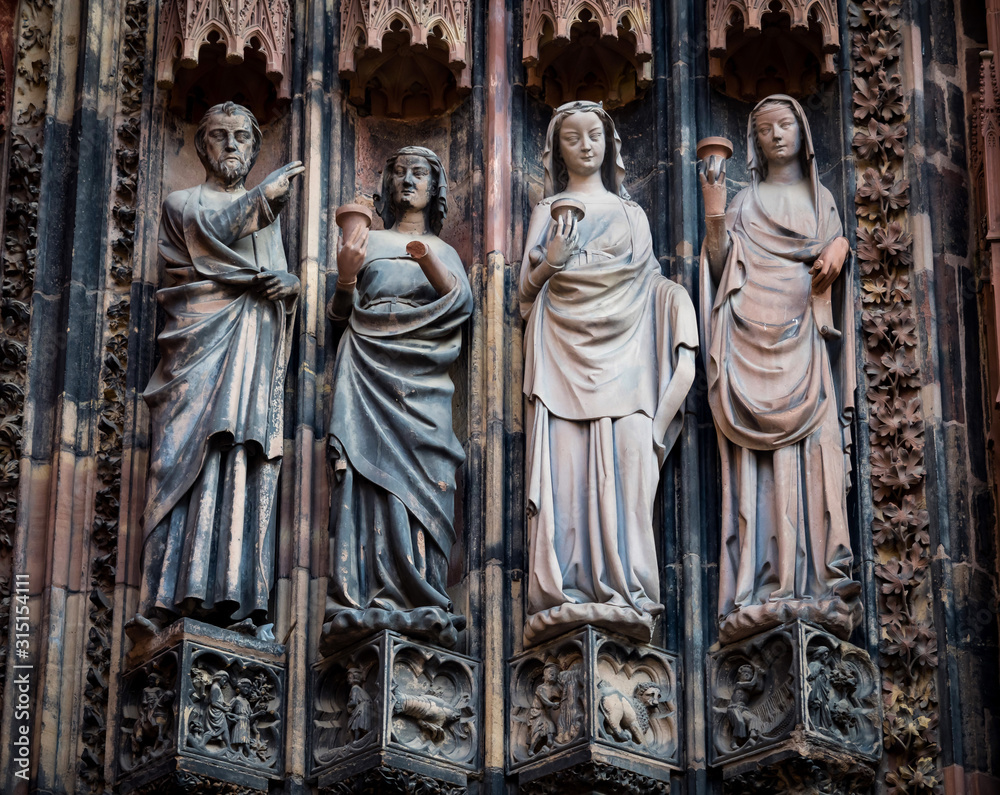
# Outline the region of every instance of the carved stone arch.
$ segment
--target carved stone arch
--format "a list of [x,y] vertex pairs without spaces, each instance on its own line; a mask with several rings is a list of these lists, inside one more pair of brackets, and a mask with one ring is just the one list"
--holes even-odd
[[208,106],[233,98],[248,106],[262,122],[291,98],[290,27],[291,10],[288,0],[164,0],[160,13],[158,54],[156,71],[157,85],[171,91],[170,104],[175,111],[187,116],[196,116]]
[[[441,115],[455,108],[471,89],[471,79],[467,5],[466,0],[440,0],[436,3],[417,4],[402,0],[388,0],[379,4],[353,0],[341,0],[341,49],[339,59],[340,77],[349,83],[348,99],[365,113],[396,118],[421,118]],[[363,44],[357,35],[358,29],[364,31]]]
[[710,75],[712,85],[727,95],[747,101],[755,101],[771,93],[784,93],[800,97],[813,93],[822,82],[832,79],[836,73],[834,54],[838,51],[840,39],[838,17],[834,0],[708,0]]
[[524,13],[523,62],[527,71],[527,88],[535,95],[553,107],[575,99],[602,100],[608,108],[621,106],[639,97],[652,80],[652,41],[648,0],[527,0]]

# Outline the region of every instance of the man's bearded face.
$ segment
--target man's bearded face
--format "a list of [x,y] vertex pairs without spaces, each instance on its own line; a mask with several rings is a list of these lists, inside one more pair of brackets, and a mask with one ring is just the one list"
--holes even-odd
[[205,147],[207,164],[212,173],[230,187],[242,184],[250,170],[254,144],[250,120],[242,115],[232,116],[221,114],[214,117],[205,134]]

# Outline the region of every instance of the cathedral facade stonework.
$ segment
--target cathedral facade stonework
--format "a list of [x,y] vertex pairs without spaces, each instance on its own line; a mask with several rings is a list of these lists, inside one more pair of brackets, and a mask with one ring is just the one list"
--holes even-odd
[[998,0],[677,0],[0,0],[0,793],[96,795],[155,793],[481,795],[598,793],[954,795],[1000,793],[1000,330],[1000,88]]

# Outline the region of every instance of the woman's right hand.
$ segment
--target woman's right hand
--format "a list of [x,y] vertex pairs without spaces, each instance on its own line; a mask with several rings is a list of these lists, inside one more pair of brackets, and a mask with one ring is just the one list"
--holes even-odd
[[726,159],[718,155],[712,155],[706,160],[698,160],[698,171],[705,207],[706,216],[717,216],[725,214],[727,193],[726,180]]
[[338,283],[347,286],[352,285],[361,269],[365,260],[369,230],[364,224],[358,224],[346,239],[342,236],[338,239],[337,257]]
[[545,260],[553,267],[560,268],[564,266],[572,256],[579,251],[579,239],[577,222],[574,217],[567,223],[563,214],[550,228],[550,235],[546,250]]

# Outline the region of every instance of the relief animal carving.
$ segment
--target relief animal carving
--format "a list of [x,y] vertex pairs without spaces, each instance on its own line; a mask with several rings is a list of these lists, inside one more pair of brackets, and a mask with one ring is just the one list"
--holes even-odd
[[660,701],[661,695],[660,687],[655,682],[641,682],[635,686],[632,697],[627,696],[612,686],[604,679],[597,683],[600,699],[599,706],[604,719],[605,728],[617,741],[626,742],[630,740],[638,745],[644,745],[650,729],[650,713],[655,710]]
[[[469,696],[464,694],[454,703],[450,703],[442,697],[442,692],[439,688],[433,687],[423,694],[411,694],[393,690],[393,715],[399,714],[412,718],[433,743],[443,743],[446,738],[446,728],[461,720],[465,708],[469,707]],[[468,729],[460,723],[452,729],[459,738],[468,737]]]

